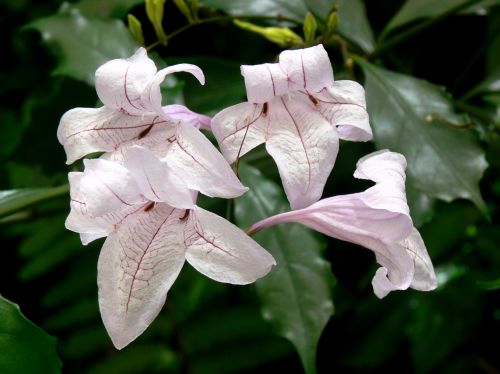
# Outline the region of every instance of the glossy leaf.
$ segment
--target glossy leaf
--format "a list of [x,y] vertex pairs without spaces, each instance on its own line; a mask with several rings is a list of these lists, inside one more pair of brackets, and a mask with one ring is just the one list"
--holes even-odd
[[68,194],[68,185],[62,185],[62,186],[50,188],[29,188],[12,190],[0,191],[0,217],[8,215],[29,207],[34,204],[60,196]]
[[370,53],[375,49],[375,41],[372,29],[368,20],[364,3],[360,0],[339,0],[338,3],[339,10],[338,11],[339,21],[338,29],[339,33],[351,41],[355,43],[365,52]]
[[363,68],[366,79],[367,104],[374,132],[374,138],[378,148],[387,148],[405,155],[408,162],[407,174],[409,183],[415,188],[430,197],[434,197],[449,201],[459,198],[466,198],[474,202],[479,209],[485,212],[486,208],[477,185],[487,166],[484,153],[480,148],[473,134],[455,127],[466,124],[469,119],[454,112],[449,96],[443,88],[419,79],[385,70],[356,57],[356,62]]
[[48,335],[42,330],[27,319],[20,311],[19,307],[13,303],[0,296],[0,372],[5,374],[28,373],[60,373],[61,369],[61,363],[56,353],[56,339]]
[[84,16],[103,17],[120,18],[124,17],[131,8],[145,2],[142,0],[109,0],[105,1],[99,0],[81,0],[73,4],[63,3],[63,7],[70,7],[73,9],[78,9]]
[[[329,263],[322,256],[323,245],[307,228],[297,225],[283,225],[267,229],[255,235],[255,239],[275,257],[278,265],[267,276],[256,283],[257,291],[262,304],[262,313],[264,318],[269,321],[277,333],[291,341],[298,351],[305,369],[307,373],[315,373],[316,348],[322,331],[333,312],[332,289],[334,282]],[[235,216],[239,226],[246,227],[259,220],[287,209],[288,204],[280,188],[272,182],[265,179],[257,169],[244,165],[240,165],[240,176],[244,184],[251,188],[244,196],[235,200]]]
[[109,60],[116,58],[126,58],[133,54],[138,47],[129,31],[122,21],[109,19],[103,20],[82,15],[77,9],[69,12],[62,12],[52,16],[40,19],[31,23],[26,27],[38,30],[41,34],[43,41],[47,43],[58,57],[59,63],[53,74],[69,76],[76,79],[81,80],[93,85],[95,72],[98,67]]

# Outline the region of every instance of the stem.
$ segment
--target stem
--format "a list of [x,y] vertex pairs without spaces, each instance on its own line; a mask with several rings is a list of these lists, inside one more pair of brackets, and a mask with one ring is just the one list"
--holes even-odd
[[454,106],[458,109],[469,113],[485,122],[487,124],[489,124],[493,122],[489,114],[486,112],[478,108],[464,102],[458,101],[454,103]]
[[[245,19],[270,20],[283,21],[293,23],[297,25],[302,23],[298,21],[287,17],[279,16],[223,16],[207,18],[193,23],[188,24],[178,29],[167,35],[167,41],[174,37],[196,26],[207,24],[234,20],[243,18]],[[159,41],[157,41],[146,47],[148,51],[156,47],[162,43]]]
[[418,33],[423,30],[437,23],[459,11],[464,9],[473,4],[477,2],[477,0],[470,0],[445,12],[439,16],[432,18],[418,24],[412,28],[406,30],[391,38],[384,43],[383,43],[371,53],[368,57],[371,59],[378,56],[383,51],[396,45]]

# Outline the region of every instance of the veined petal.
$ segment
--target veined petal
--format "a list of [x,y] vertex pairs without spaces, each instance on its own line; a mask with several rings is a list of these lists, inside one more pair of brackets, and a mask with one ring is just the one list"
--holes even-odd
[[99,306],[104,324],[116,348],[121,349],[139,336],[157,316],[165,302],[168,291],[177,277],[185,261],[185,248],[183,242],[183,230],[184,222],[180,221],[180,211],[160,203],[150,210],[143,210],[127,221],[115,232],[108,237],[100,253],[98,265]]
[[159,113],[163,113],[162,106],[161,84],[165,78],[166,75],[178,72],[186,72],[191,74],[196,77],[196,78],[203,86],[205,82],[204,74],[200,68],[191,64],[180,64],[176,65],[170,66],[159,71],[155,74],[145,87],[141,95],[142,106],[152,111]]
[[412,288],[423,291],[427,291],[435,289],[437,286],[437,278],[432,263],[420,234],[414,227],[412,232],[401,244],[410,255],[414,262],[415,272],[411,285]]
[[276,96],[284,95],[289,89],[288,85],[289,83],[286,75],[282,70],[279,64],[262,64],[258,65],[241,65],[241,73],[244,77],[246,90],[247,94],[248,102],[261,104],[271,100]]
[[71,200],[70,205],[71,209],[65,223],[65,227],[70,230],[79,233],[81,238],[82,244],[86,245],[92,241],[106,236],[113,231],[127,218],[139,210],[144,208],[145,205],[135,205],[116,212],[103,215],[104,216],[94,217],[89,214],[84,194],[82,192],[80,186],[84,173],[80,172],[70,172],[68,175],[70,186],[70,194]]
[[139,48],[133,56],[127,59],[118,59],[112,60],[99,67],[96,73],[96,91],[101,101],[108,107],[113,109],[125,111],[130,114],[139,114],[143,113],[145,108],[141,100],[141,95],[143,91],[153,78],[157,70],[153,61],[148,58],[145,48]]
[[128,150],[125,160],[125,166],[132,175],[144,196],[151,201],[160,202],[164,202],[175,208],[184,209],[188,209],[194,206],[190,191],[184,181],[168,167],[167,163],[161,161],[153,152],[145,148],[137,146],[134,146]]
[[305,96],[307,94],[316,107],[332,125],[336,127],[340,138],[345,140],[356,141],[368,141],[373,137],[366,108],[365,93],[364,89],[358,82],[347,80],[336,81],[315,94],[302,91]]
[[102,216],[109,213],[115,213],[123,210],[145,201],[137,184],[127,169],[119,164],[102,159],[84,160],[85,170],[80,181],[81,194],[85,197],[86,206],[90,215],[94,217]]
[[229,198],[239,196],[248,190],[239,181],[224,158],[204,135],[199,130],[188,124],[179,124],[177,128],[176,138],[168,152],[166,159],[167,163],[172,169],[176,173],[181,176],[190,189],[197,190],[207,196]]
[[299,209],[307,206],[320,199],[327,179],[333,167],[338,151],[338,138],[335,131],[325,119],[306,102],[299,100],[297,94],[290,94],[289,96],[276,98],[269,103],[269,114],[270,118],[269,133],[266,148],[277,164],[284,188],[292,209]]
[[273,257],[257,243],[237,227],[224,219],[199,207],[195,207],[190,213],[189,219],[185,229],[185,242],[187,247],[186,258],[189,263],[199,271],[210,278],[220,282],[236,284],[248,284],[266,275],[276,263]]
[[317,92],[324,88],[332,85],[334,81],[332,66],[327,53],[322,44],[304,49],[282,51],[279,57],[279,65],[288,78],[289,86],[289,90],[295,91],[303,89],[313,92]]
[[155,126],[146,134],[140,138],[132,139],[132,140],[121,143],[114,151],[105,153],[101,158],[121,164],[123,164],[127,153],[134,146],[139,146],[150,150],[159,158],[164,158],[170,148],[172,143],[175,141],[177,126],[173,124],[164,126]]
[[194,112],[190,110],[186,107],[182,105],[176,104],[168,105],[162,108],[164,114],[168,117],[175,121],[179,121],[181,122],[190,124],[198,129],[207,130],[211,130],[211,118],[208,116]]
[[173,126],[169,121],[153,113],[147,113],[140,115],[129,115],[106,107],[102,107],[97,109],[91,108],[75,108],[65,113],[61,119],[57,134],[59,142],[63,145],[67,155],[67,163],[69,164],[86,155],[93,152],[110,152],[115,150],[122,144],[131,141],[138,141],[154,130],[156,130],[161,127],[168,127]]
[[211,128],[213,133],[217,140],[223,154],[227,161],[231,163],[235,161],[238,156],[242,156],[254,148],[266,141],[267,130],[269,125],[268,104],[253,104],[245,102],[227,108],[217,114],[212,120]]

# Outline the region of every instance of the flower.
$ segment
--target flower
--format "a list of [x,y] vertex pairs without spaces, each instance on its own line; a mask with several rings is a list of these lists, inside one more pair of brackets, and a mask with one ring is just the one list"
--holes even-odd
[[437,287],[436,276],[424,243],[419,233],[413,226],[406,199],[405,188],[405,175],[406,161],[403,155],[386,150],[382,150],[363,157],[358,162],[354,177],[371,180],[377,184],[363,192],[336,196],[321,200],[304,209],[279,214],[265,219],[253,225],[247,232],[252,233],[272,225],[287,222],[297,222],[329,236],[361,245],[374,251],[377,262],[382,266],[377,270],[372,282],[374,292],[381,299],[394,290],[403,290],[409,287],[419,290],[431,290]]
[[[240,229],[224,219],[195,205],[195,200],[182,174],[177,174],[165,160],[160,160],[151,150],[135,145],[127,151],[122,164],[104,159],[84,160],[85,172],[73,172],[69,174],[71,193],[71,211],[66,223],[66,227],[81,234],[83,243],[87,243],[99,237],[107,236],[98,261],[99,306],[105,326],[115,346],[120,350],[141,334],[157,316],[165,302],[167,294],[186,260],[197,270],[216,281],[237,284],[248,284],[267,274],[276,263],[273,257]],[[227,183],[222,179],[219,184]]]
[[262,143],[266,143],[266,148],[277,164],[287,197],[293,209],[303,208],[320,199],[327,179],[333,167],[339,149],[339,139],[358,141],[366,141],[372,138],[364,95],[364,89],[355,81],[334,81],[332,68],[327,53],[321,44],[312,48],[281,52],[278,63],[249,66],[242,66],[241,71],[245,80],[248,102],[238,104],[223,110],[212,119],[211,128],[227,161],[232,162]]
[[[102,108],[75,108],[65,113],[61,119],[58,131],[58,139],[65,149],[68,164],[92,152],[107,152],[101,157],[122,163],[125,154],[133,145],[141,145],[151,150],[161,158],[165,158],[172,169],[182,175],[189,188],[199,191],[208,196],[231,197],[240,195],[247,190],[238,180],[222,156],[197,128],[209,126],[210,118],[193,112],[184,106],[175,104],[162,107],[160,85],[166,75],[176,72],[190,72],[203,84],[205,79],[202,72],[198,67],[188,64],[181,64],[168,67],[157,72],[154,62],[148,58],[144,48],[140,48],[130,59],[115,59],[104,64],[96,71],[96,89],[99,97],[104,104]],[[228,183],[218,183],[224,179]]]

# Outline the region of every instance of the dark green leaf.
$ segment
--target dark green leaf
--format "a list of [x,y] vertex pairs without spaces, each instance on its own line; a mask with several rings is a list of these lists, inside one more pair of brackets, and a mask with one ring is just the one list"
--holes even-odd
[[338,28],[339,33],[356,44],[365,52],[370,53],[375,49],[375,42],[372,30],[368,20],[364,3],[360,0],[339,0],[339,8],[338,13],[340,22]]
[[[278,334],[285,337],[293,343],[298,351],[307,373],[315,373],[316,348],[322,331],[333,312],[332,290],[334,282],[329,263],[322,256],[323,246],[308,228],[295,224],[272,227],[255,235],[255,239],[275,257],[277,265],[270,274],[256,283],[257,291],[262,304],[262,314],[272,325]],[[258,170],[243,164],[240,168],[240,175],[244,184],[250,188],[249,192],[235,200],[235,216],[239,226],[249,226],[256,221],[285,210],[288,206],[281,189],[274,183],[265,179]]]
[[408,204],[410,208],[410,213],[415,227],[419,227],[425,223],[431,220],[434,212],[435,199],[431,198],[424,193],[414,188],[413,185],[410,184],[406,186],[406,191]]
[[374,131],[374,138],[378,148],[387,148],[403,154],[407,157],[409,182],[413,187],[429,196],[449,201],[458,198],[471,199],[481,211],[485,212],[486,208],[479,191],[478,184],[487,166],[484,154],[472,133],[465,130],[458,130],[453,126],[463,126],[469,118],[455,114],[448,95],[444,89],[419,79],[385,70],[356,57],[365,74],[367,103]]
[[64,196],[68,194],[68,185],[62,185],[62,186],[50,188],[37,188],[31,189],[31,188],[12,190],[0,191],[0,217],[3,217],[29,207],[37,203],[60,196]]
[[60,373],[61,369],[61,363],[56,353],[56,343],[55,339],[36,326],[23,316],[18,306],[0,296],[0,372],[5,374]]
[[76,10],[69,12],[64,12],[48,17],[36,20],[27,26],[37,30],[41,33],[43,41],[47,43],[58,57],[59,63],[53,73],[57,75],[65,75],[86,82],[93,86],[95,70],[102,64],[112,59],[130,57],[138,47],[129,31],[122,21],[116,20],[104,20],[86,17]]
[[142,0],[108,0],[104,1],[100,0],[81,0],[74,4],[63,3],[64,6],[79,10],[83,15],[93,17],[98,17],[123,18],[131,8],[145,2]]

